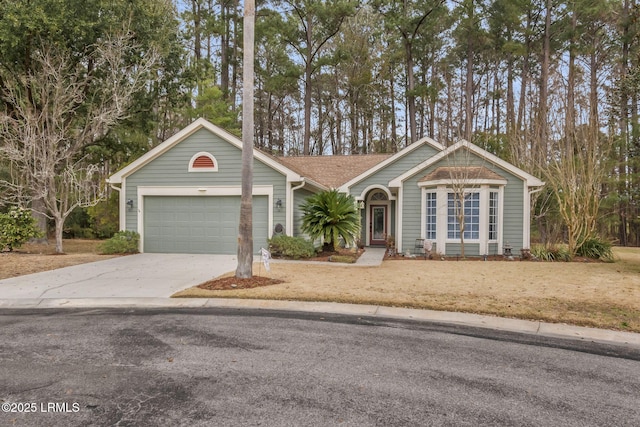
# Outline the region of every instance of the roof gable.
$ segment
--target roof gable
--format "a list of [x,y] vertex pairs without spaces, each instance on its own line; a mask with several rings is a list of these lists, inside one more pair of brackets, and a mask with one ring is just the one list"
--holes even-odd
[[527,186],[532,187],[539,187],[545,185],[542,181],[532,175],[501,159],[495,155],[465,140],[460,140],[434,156],[428,159],[389,182],[389,187],[399,187],[403,181],[419,173],[426,168],[437,163],[443,159],[459,150],[466,149],[483,159],[508,172],[526,182]]
[[503,177],[483,166],[454,166],[450,167],[438,167],[430,173],[418,180],[419,183],[423,183],[455,180],[458,176],[461,179],[475,180],[496,181],[504,181]]
[[443,146],[427,136],[421,139],[390,156],[381,162],[359,174],[343,184],[339,187],[339,191],[348,192],[350,187],[365,179],[398,160],[399,159],[411,153],[424,145],[428,145],[434,148],[438,151],[444,150],[444,146]]
[[[223,140],[236,147],[242,150],[242,141],[234,135],[202,118],[199,118],[183,129],[137,159],[127,166],[110,176],[106,181],[113,184],[121,183],[123,179],[140,169],[150,162],[164,154],[196,132],[201,129],[206,129]],[[253,153],[254,158],[286,176],[288,181],[299,181],[302,179],[298,173],[290,169],[272,157],[254,148]]]

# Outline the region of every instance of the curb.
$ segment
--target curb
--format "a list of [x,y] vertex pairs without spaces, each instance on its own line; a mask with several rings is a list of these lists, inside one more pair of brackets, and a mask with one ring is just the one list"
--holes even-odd
[[405,320],[425,321],[468,326],[534,335],[629,346],[640,349],[640,334],[636,333],[541,322],[466,313],[401,308],[381,306],[320,302],[212,298],[88,298],[86,299],[12,299],[0,300],[0,309],[110,308],[228,308],[273,310],[314,313],[336,314]]

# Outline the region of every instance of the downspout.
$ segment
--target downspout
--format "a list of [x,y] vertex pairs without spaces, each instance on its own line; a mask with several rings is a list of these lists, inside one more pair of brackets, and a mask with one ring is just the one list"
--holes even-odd
[[294,227],[293,220],[293,214],[294,210],[293,208],[294,192],[297,190],[303,188],[307,184],[303,176],[300,184],[294,187],[291,187],[290,192],[290,199],[287,203],[287,225],[286,227],[287,235],[293,236]]
[[122,194],[121,190],[123,190],[119,187],[116,187],[115,184],[109,182],[110,187],[114,190],[116,190],[119,194],[118,200],[119,222],[119,230],[121,231],[125,230],[125,223],[122,205],[121,200],[122,202]]
[[544,186],[540,186],[540,187],[534,190],[529,190],[527,200],[527,209],[526,213],[527,219],[526,224],[523,224],[524,226],[523,246],[527,246],[526,249],[530,249],[531,244],[530,240],[531,228],[531,195],[532,195],[541,191],[544,189]]

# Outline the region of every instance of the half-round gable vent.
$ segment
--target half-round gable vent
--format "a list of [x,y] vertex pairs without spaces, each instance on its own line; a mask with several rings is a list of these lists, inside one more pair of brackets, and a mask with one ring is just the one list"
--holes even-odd
[[213,172],[218,171],[218,163],[214,156],[209,153],[205,152],[199,152],[192,156],[189,163],[189,172]]
[[214,163],[212,159],[206,156],[203,155],[196,158],[193,163],[193,167],[196,168],[212,168],[214,167]]

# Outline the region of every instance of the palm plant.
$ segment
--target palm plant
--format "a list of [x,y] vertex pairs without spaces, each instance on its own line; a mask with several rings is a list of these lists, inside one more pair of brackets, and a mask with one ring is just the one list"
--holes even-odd
[[301,206],[303,215],[301,230],[313,239],[323,239],[325,249],[329,249],[333,244],[333,249],[337,250],[341,237],[347,245],[353,245],[360,231],[360,219],[353,196],[340,193],[336,189],[315,194],[307,199]]

